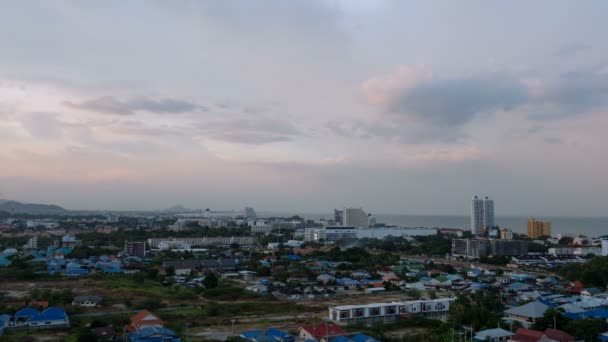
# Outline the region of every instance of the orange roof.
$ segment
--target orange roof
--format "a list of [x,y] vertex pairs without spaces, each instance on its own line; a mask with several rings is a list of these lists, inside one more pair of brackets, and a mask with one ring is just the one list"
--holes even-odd
[[49,304],[49,302],[47,301],[31,301],[29,304],[29,306],[32,306],[41,307],[45,309],[48,308]]
[[135,326],[148,325],[156,325],[160,324],[161,325],[165,323],[158,317],[147,310],[143,310],[131,318],[131,325]]

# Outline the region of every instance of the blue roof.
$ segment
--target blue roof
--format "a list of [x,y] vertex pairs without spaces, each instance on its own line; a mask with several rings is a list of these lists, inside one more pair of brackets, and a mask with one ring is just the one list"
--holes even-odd
[[581,313],[580,316],[597,318],[608,319],[608,309],[601,307],[603,308],[599,308]]
[[32,308],[26,307],[16,312],[13,316],[16,317],[32,317],[38,315],[40,312],[37,310]]
[[260,336],[263,333],[259,330],[255,330],[251,331],[247,331],[241,332],[240,336],[243,338],[248,339],[254,339]]
[[11,264],[10,260],[4,257],[0,257],[0,266],[7,266]]
[[181,340],[177,334],[171,330],[163,327],[148,327],[135,331],[130,334],[130,341],[133,342],[181,342]]
[[61,320],[65,320],[68,318],[67,314],[64,309],[55,307],[50,307],[48,308],[37,315],[31,318],[30,321],[46,321]]
[[295,337],[288,333],[277,329],[269,328],[266,332],[266,336],[272,337],[277,340],[286,341],[294,341]]
[[541,299],[538,301],[548,306],[553,308],[557,308],[559,305],[548,300],[542,299]]
[[581,316],[579,314],[573,313],[565,313],[564,316],[565,317],[572,320],[576,320],[581,319]]
[[351,337],[351,340],[355,342],[380,342],[380,341],[370,336],[360,333],[357,334]]
[[329,341],[332,342],[353,342],[350,339],[344,336],[339,336],[334,338],[333,338]]

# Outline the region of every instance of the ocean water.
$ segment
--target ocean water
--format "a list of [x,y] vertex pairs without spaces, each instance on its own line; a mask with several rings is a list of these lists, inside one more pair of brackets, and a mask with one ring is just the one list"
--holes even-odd
[[[400,226],[411,227],[450,228],[470,229],[470,216],[411,215],[385,214],[376,214],[375,216],[378,223],[383,223]],[[548,221],[552,222],[552,235],[555,236],[560,233],[566,234],[583,235],[591,237],[596,237],[608,235],[608,217],[559,217],[535,217],[539,220]],[[511,229],[517,233],[526,233],[528,217],[522,216],[495,216],[495,222],[498,226]],[[293,215],[298,215],[307,219],[333,219],[333,214],[289,213],[259,213],[259,216],[281,216],[285,217]]]

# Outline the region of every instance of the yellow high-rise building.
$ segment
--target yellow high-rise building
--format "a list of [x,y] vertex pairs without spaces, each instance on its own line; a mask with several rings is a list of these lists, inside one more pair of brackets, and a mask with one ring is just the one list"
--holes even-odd
[[551,236],[551,222],[547,221],[537,221],[534,217],[530,217],[528,221],[527,228],[527,233],[528,237],[534,239],[538,238],[542,236]]

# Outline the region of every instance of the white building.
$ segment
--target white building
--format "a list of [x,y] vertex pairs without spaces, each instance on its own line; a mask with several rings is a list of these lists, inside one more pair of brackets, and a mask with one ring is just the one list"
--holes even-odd
[[604,239],[602,240],[601,241],[601,255],[604,256],[608,256],[608,240]]
[[27,243],[26,248],[29,250],[37,250],[38,248],[38,237],[36,236],[32,236],[34,237],[29,238]]
[[390,236],[395,237],[418,236],[422,236],[437,235],[437,228],[416,228],[394,227],[384,227],[382,228],[358,228],[356,231],[356,235],[358,239],[367,238],[383,239]]
[[402,315],[419,314],[430,317],[444,317],[449,314],[450,305],[456,298],[441,298],[439,299],[406,301],[402,302],[380,303],[357,305],[346,305],[329,307],[329,320],[338,323],[349,323],[359,321],[382,319],[388,320],[397,318]]
[[260,233],[265,234],[267,235],[271,233],[273,228],[273,225],[266,222],[267,221],[259,220],[249,220],[248,223],[251,229],[251,233]]
[[482,199],[475,195],[472,200],[471,207],[471,233],[475,235],[481,235],[483,228],[495,227],[494,218],[494,201],[486,197]]
[[343,213],[343,218],[342,223],[344,226],[363,227],[369,227],[369,222],[368,215],[360,208],[344,208]]

